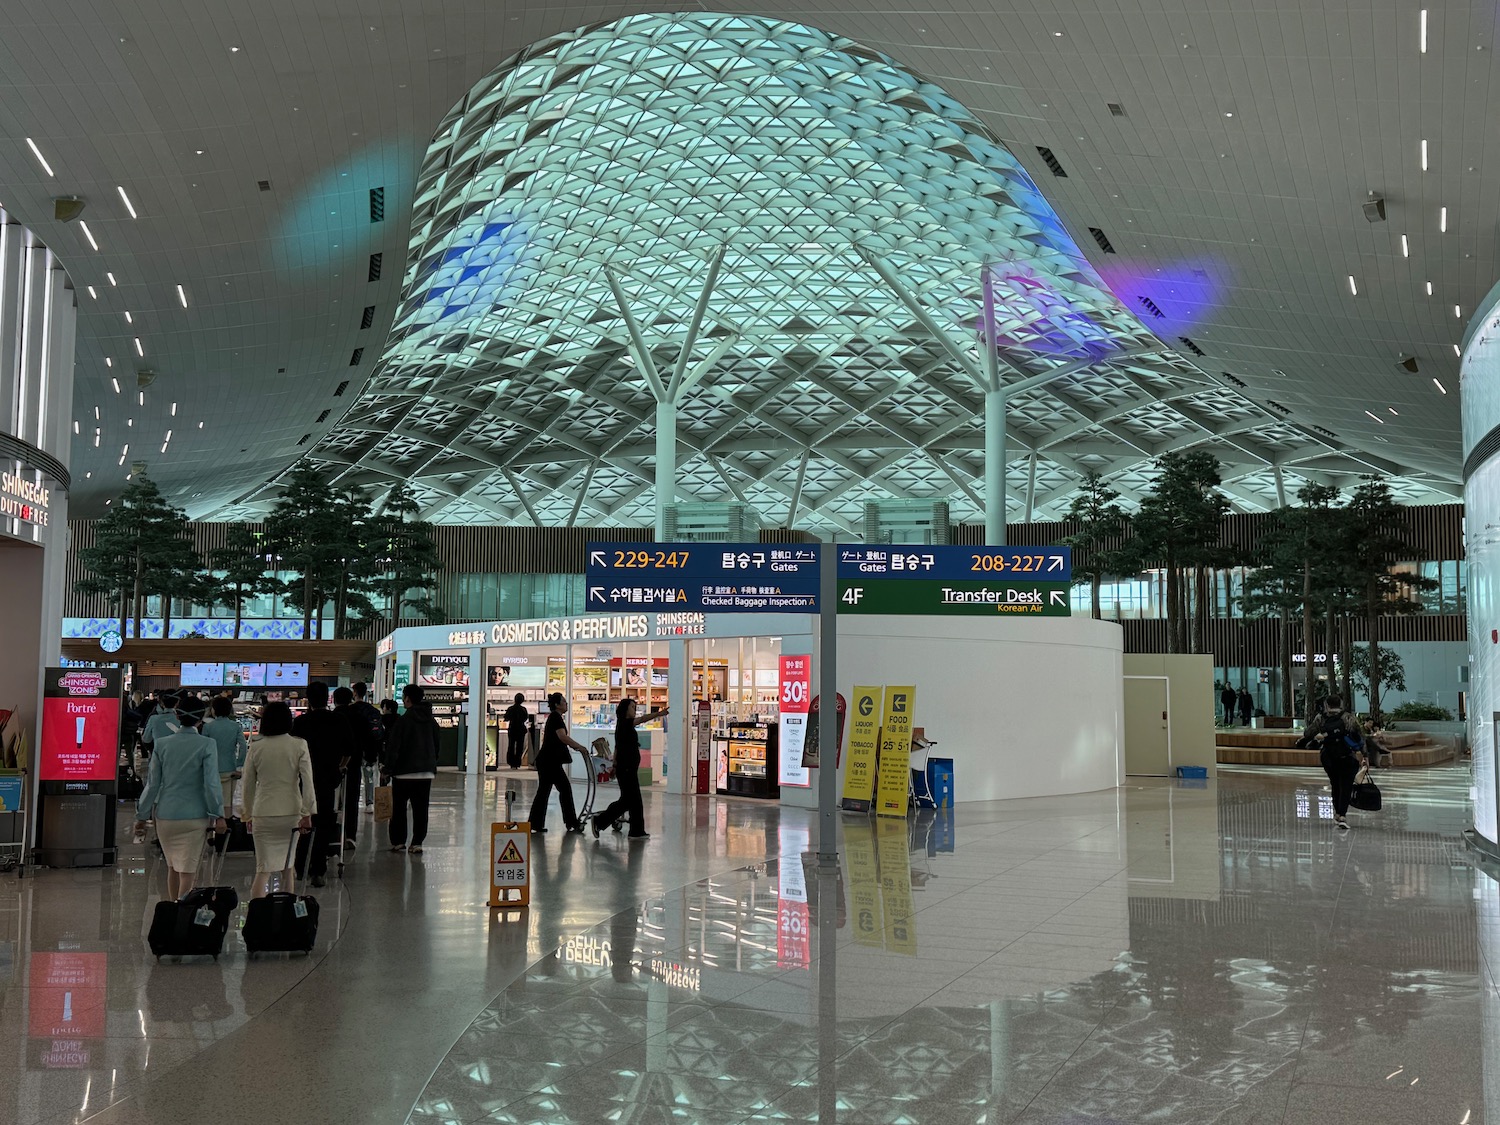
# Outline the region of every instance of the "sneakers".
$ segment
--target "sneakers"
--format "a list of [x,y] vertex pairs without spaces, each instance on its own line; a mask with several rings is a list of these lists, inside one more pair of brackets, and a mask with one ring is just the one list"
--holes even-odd
[[1335,817],[1335,827],[1340,830],[1345,831],[1349,830],[1351,826],[1350,825],[1345,817]]
[[532,834],[545,834],[548,830],[543,826],[537,825],[533,825],[530,830]]
[[591,826],[593,835],[596,840],[599,839],[601,830],[599,820],[596,818],[591,821]]

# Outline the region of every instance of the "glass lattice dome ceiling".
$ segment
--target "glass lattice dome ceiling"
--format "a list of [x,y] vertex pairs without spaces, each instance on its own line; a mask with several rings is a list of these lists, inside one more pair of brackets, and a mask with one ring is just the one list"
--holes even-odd
[[[1057,376],[1010,398],[1009,519],[1060,515],[1085,468],[1098,468],[1129,498],[1140,493],[1160,452],[1205,442],[1227,455],[1229,492],[1261,506],[1274,491],[1272,463],[1283,466],[1291,490],[1301,472],[1354,474],[1390,467],[1277,417],[1159,341],[1104,285],[1011,152],[942,90],[854,41],[770,19],[692,13],[633,17],[542,41],[479,83],[443,121],[420,172],[402,304],[383,358],[351,411],[309,454],[344,480],[377,488],[410,480],[428,517],[441,522],[642,525],[653,523],[656,404],[662,394],[678,403],[678,500],[749,502],[767,525],[786,524],[854,531],[865,500],[946,499],[956,520],[983,520],[981,317],[986,276],[993,295],[1001,381]],[[1437,499],[1411,483],[1410,500]]]

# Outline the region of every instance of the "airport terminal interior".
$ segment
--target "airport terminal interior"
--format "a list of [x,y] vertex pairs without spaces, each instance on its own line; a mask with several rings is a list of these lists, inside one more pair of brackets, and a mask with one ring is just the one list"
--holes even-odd
[[0,1081],[0,1125],[143,1125],[196,1118],[396,1125],[1023,1125],[1500,1124],[1500,240],[1500,143],[1484,109],[1500,78],[1493,5],[1274,0],[1250,6],[1123,0],[551,4],[540,0],[264,0],[236,7],[171,0],[11,0],[0,24]]

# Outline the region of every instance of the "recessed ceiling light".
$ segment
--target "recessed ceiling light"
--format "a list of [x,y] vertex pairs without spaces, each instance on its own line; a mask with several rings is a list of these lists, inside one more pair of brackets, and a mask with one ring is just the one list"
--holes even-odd
[[98,244],[91,232],[86,221],[79,220],[79,227],[82,231],[91,247],[97,252],[99,248]]
[[107,367],[112,367],[113,365],[111,357],[105,357],[105,362]]
[[138,215],[127,195],[123,186],[117,185],[117,191],[129,214],[132,219],[137,219]]
[[1229,118],[1235,117],[1233,111],[1227,111],[1224,113],[1224,117]]
[[1421,9],[1419,13],[1419,41],[1420,53],[1427,53],[1428,31],[1428,9]]
[[1358,291],[1356,281],[1353,275],[1349,275],[1347,280],[1351,295],[1358,296]]
[[1063,32],[1059,31],[1055,31],[1052,33],[1054,37],[1063,37]]
[[194,152],[195,155],[200,155],[200,156],[205,154],[206,150],[200,149],[195,149]]
[[1425,138],[1420,141],[1420,160],[1421,170],[1424,172],[1428,171],[1429,164],[1428,157],[1428,142]]
[[196,426],[200,429],[204,428],[204,421],[199,421]]
[[1373,420],[1380,424],[1385,424],[1383,419],[1369,410],[1363,411]]
[[1440,207],[1440,232],[1446,232],[1448,211],[1447,206]]
[[1404,258],[1409,257],[1409,247],[1407,235],[1403,233],[1400,237],[1401,239],[1401,250]]
[[232,46],[230,49],[231,53],[237,53],[242,49],[237,46]]
[[139,337],[134,337],[134,346],[138,356],[143,357],[144,353],[143,347]]
[[1447,395],[1448,393],[1444,385],[1438,378],[1434,377],[1432,381],[1437,388],[1442,394]]
[[80,433],[80,425],[79,421],[75,419],[73,423],[73,431],[75,435]]
[[1454,314],[1455,318],[1461,318],[1461,306],[1455,304],[1454,309]]
[[115,275],[111,272],[107,272],[106,277],[112,287],[114,287],[118,285]]
[[114,391],[117,395],[121,393],[119,384],[117,378],[113,377],[111,379]]
[[127,427],[133,427],[133,418],[127,418]]
[[126,310],[123,315],[128,324],[133,324],[133,317],[130,311]]
[[1433,284],[1430,280],[1425,283],[1426,292],[1429,296],[1433,295]]
[[89,284],[86,288],[91,298],[97,300],[98,298],[96,288]]
[[1453,344],[1453,349],[1457,357],[1462,358],[1462,352],[1458,344]]
[[55,177],[53,170],[42,154],[32,138],[26,137],[25,141],[36,159],[49,177]]
[[188,301],[183,286],[177,283],[176,288],[177,295],[180,303],[183,308],[188,308]]
[[96,420],[99,420],[101,416],[100,411],[100,407],[96,404],[94,408],[94,412]]
[[1388,411],[1391,415],[1395,416],[1399,416],[1398,412],[1392,407],[1387,407]]
[[170,404],[170,414],[175,417],[177,410],[177,405],[178,405],[175,401]]
[[138,391],[138,404],[144,407],[144,391]]

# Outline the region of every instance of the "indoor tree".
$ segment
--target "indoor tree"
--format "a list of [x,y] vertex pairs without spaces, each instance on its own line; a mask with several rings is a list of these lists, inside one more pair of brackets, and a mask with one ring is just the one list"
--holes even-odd
[[[1398,652],[1382,651],[1374,642],[1354,647],[1351,656],[1352,683],[1355,692],[1365,696],[1368,702],[1367,710],[1372,719],[1379,719],[1378,702],[1383,691],[1405,692],[1407,688],[1404,672],[1404,665]],[[1351,699],[1351,708],[1355,705]]]
[[1126,568],[1126,556],[1121,550],[1108,548],[1106,544],[1120,538],[1129,526],[1128,518],[1117,502],[1121,495],[1107,485],[1099,471],[1089,469],[1081,481],[1079,491],[1063,518],[1079,523],[1078,532],[1061,540],[1062,544],[1081,554],[1074,557],[1073,574],[1075,582],[1087,581],[1090,585],[1092,618],[1101,619],[1101,587],[1103,578]]
[[441,564],[431,524],[419,518],[420,508],[410,487],[402,481],[390,490],[373,522],[371,541],[382,572],[372,581],[372,589],[386,602],[387,633],[399,626],[403,608],[412,609],[419,616],[436,624],[446,617],[431,597],[431,588]]
[[322,470],[304,462],[290,469],[265,524],[266,541],[276,559],[276,569],[293,571],[297,576],[279,584],[278,590],[284,600],[301,613],[304,639],[316,639],[321,633],[322,616],[332,588],[336,586],[340,570],[349,553],[343,528],[343,515],[330,504],[330,486]]
[[233,637],[239,639],[242,627],[244,604],[247,598],[257,594],[271,592],[274,581],[268,573],[267,552],[260,535],[244,524],[233,524],[228,531],[225,545],[212,551],[209,558],[212,571],[205,576],[204,601],[208,604],[229,606],[234,612]]
[[[135,473],[105,515],[95,524],[95,544],[78,552],[87,576],[76,585],[79,593],[111,596],[118,611],[120,635],[140,637],[145,598],[151,594],[177,588],[181,572],[197,570],[188,556],[192,551],[186,512],[170,504],[145,472]],[[133,620],[133,634],[126,626]]]
[[1255,544],[1245,552],[1249,568],[1240,600],[1241,608],[1246,618],[1274,619],[1278,621],[1278,654],[1281,673],[1281,707],[1283,716],[1289,718],[1293,715],[1292,658],[1292,614],[1303,608],[1304,573],[1300,513],[1297,508],[1283,507],[1268,514]]
[[1220,488],[1219,461],[1206,451],[1194,450],[1164,454],[1157,462],[1158,473],[1133,519],[1132,559],[1143,566],[1159,563],[1165,567],[1167,592],[1167,652],[1188,652],[1187,597],[1182,577],[1184,567],[1194,570],[1212,564],[1217,555],[1223,520],[1230,507]]

